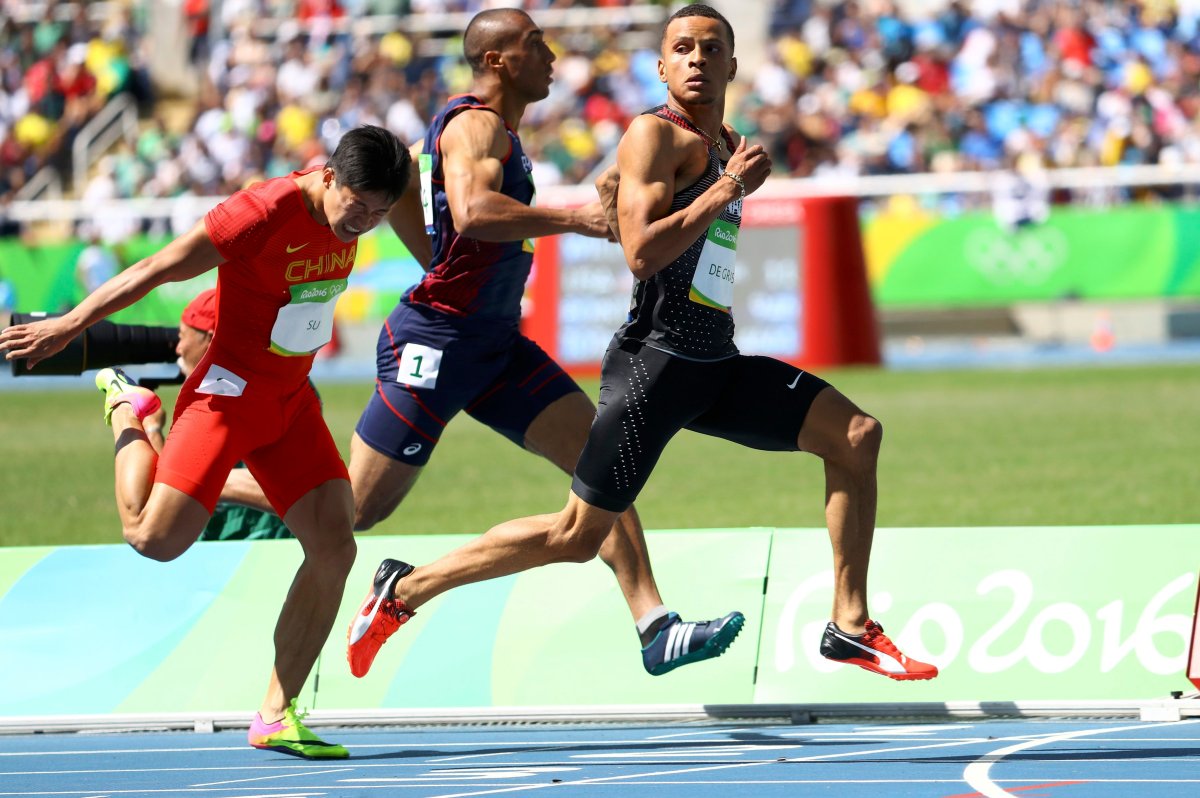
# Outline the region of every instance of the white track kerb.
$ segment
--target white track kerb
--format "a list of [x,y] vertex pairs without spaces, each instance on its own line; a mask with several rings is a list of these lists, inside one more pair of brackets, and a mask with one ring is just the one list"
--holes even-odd
[[[503,707],[399,710],[395,709],[313,710],[304,721],[310,727],[395,726],[596,723],[633,723],[755,720],[797,724],[834,720],[853,721],[923,719],[947,721],[1014,718],[1128,718],[1146,721],[1178,721],[1185,718],[1200,718],[1200,697],[1138,701],[1072,701],[901,703],[673,705],[650,705]],[[243,711],[215,712],[28,716],[0,717],[0,734],[25,734],[39,732],[192,730],[201,733],[248,728],[250,716]]]

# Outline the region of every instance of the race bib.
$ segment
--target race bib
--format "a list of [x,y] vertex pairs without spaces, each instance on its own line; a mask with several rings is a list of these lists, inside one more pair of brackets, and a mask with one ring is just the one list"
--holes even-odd
[[736,251],[739,228],[735,224],[718,219],[710,225],[695,271],[689,294],[691,301],[728,313],[732,311]]
[[426,232],[431,237],[434,233],[433,198],[432,189],[432,155],[427,153],[422,153],[417,156],[419,175],[420,195]]
[[[532,163],[526,155],[522,154],[523,163],[531,189],[531,195],[529,203],[529,208],[537,207],[536,196],[536,187],[534,184],[532,170]],[[522,252],[532,254],[535,250],[534,240],[531,238],[524,240],[522,244]]]
[[435,388],[443,352],[424,345],[406,342],[400,354],[398,371],[396,381],[401,384],[422,388]]
[[286,356],[300,356],[313,354],[332,339],[334,311],[337,299],[347,286],[347,279],[342,279],[304,283],[290,286],[291,301],[279,310],[271,334],[270,348],[272,352]]

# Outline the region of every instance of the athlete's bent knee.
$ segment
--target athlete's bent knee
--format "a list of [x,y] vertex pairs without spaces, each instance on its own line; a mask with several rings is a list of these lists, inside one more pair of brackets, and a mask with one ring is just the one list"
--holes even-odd
[[607,535],[607,529],[598,534],[595,530],[584,528],[575,529],[555,529],[548,540],[548,545],[551,550],[553,561],[564,562],[585,563],[595,558],[598,554]]
[[404,496],[394,499],[372,496],[370,492],[365,489],[360,491],[356,488],[354,494],[354,507],[353,530],[357,532],[369,530],[392,515],[398,507]]
[[353,525],[353,531],[357,532],[368,531],[377,523],[378,519],[373,515],[367,515],[364,508],[356,504]]
[[881,447],[883,434],[883,428],[881,422],[872,416],[866,415],[856,415],[851,422],[847,437],[851,455],[851,464],[860,468],[871,469],[875,468]]
[[322,551],[321,563],[332,572],[344,577],[348,575],[355,561],[357,553],[357,543],[351,534],[335,542],[326,550]]
[[331,518],[325,523],[319,523],[316,528],[320,530],[319,534],[307,536],[303,542],[306,560],[310,566],[324,574],[333,577],[344,578],[352,568],[357,554],[357,544],[349,525],[348,512],[336,519]]
[[353,530],[357,532],[369,530],[390,515],[394,508],[384,508],[374,503],[360,502],[356,500],[354,513]]

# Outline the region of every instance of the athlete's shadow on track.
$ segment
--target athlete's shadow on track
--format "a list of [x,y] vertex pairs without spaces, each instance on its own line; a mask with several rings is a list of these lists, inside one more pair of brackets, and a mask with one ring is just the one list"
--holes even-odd
[[[862,744],[852,740],[828,741],[813,741],[798,737],[786,737],[757,733],[734,733],[720,739],[698,740],[665,740],[660,742],[628,743],[553,744],[522,746],[482,746],[473,750],[401,750],[356,756],[351,745],[351,759],[355,761],[404,759],[424,759],[441,756],[510,755],[592,753],[674,751],[690,747],[702,751],[713,747],[740,743],[745,744],[800,746],[807,748],[856,746]],[[679,765],[679,759],[651,760],[638,757],[635,763],[658,766]],[[690,765],[728,764],[731,760],[726,758],[708,760],[690,758],[685,761]],[[622,761],[606,760],[606,764],[622,764]],[[460,767],[477,768],[478,764],[464,764]]]
[[[981,761],[1010,762],[1057,762],[1074,760],[1092,762],[1110,760],[1141,760],[1187,758],[1200,757],[1200,748],[1134,748],[1118,749],[1074,748],[1043,752],[1024,751],[1002,756],[966,756],[904,757],[903,762],[914,764],[968,764]],[[896,759],[877,758],[854,760],[863,763],[896,763]]]

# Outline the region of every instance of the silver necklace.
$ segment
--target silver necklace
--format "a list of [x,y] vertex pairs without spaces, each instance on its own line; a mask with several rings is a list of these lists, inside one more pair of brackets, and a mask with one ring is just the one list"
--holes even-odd
[[719,153],[723,148],[724,144],[723,140],[719,138],[715,138],[711,136],[705,131],[697,126],[695,131],[699,132],[709,146],[711,148],[715,150]]
[[716,150],[719,154],[725,145],[722,139],[711,136],[692,120],[684,114],[668,105],[667,107],[675,114],[686,121],[691,128],[702,137],[710,148]]

